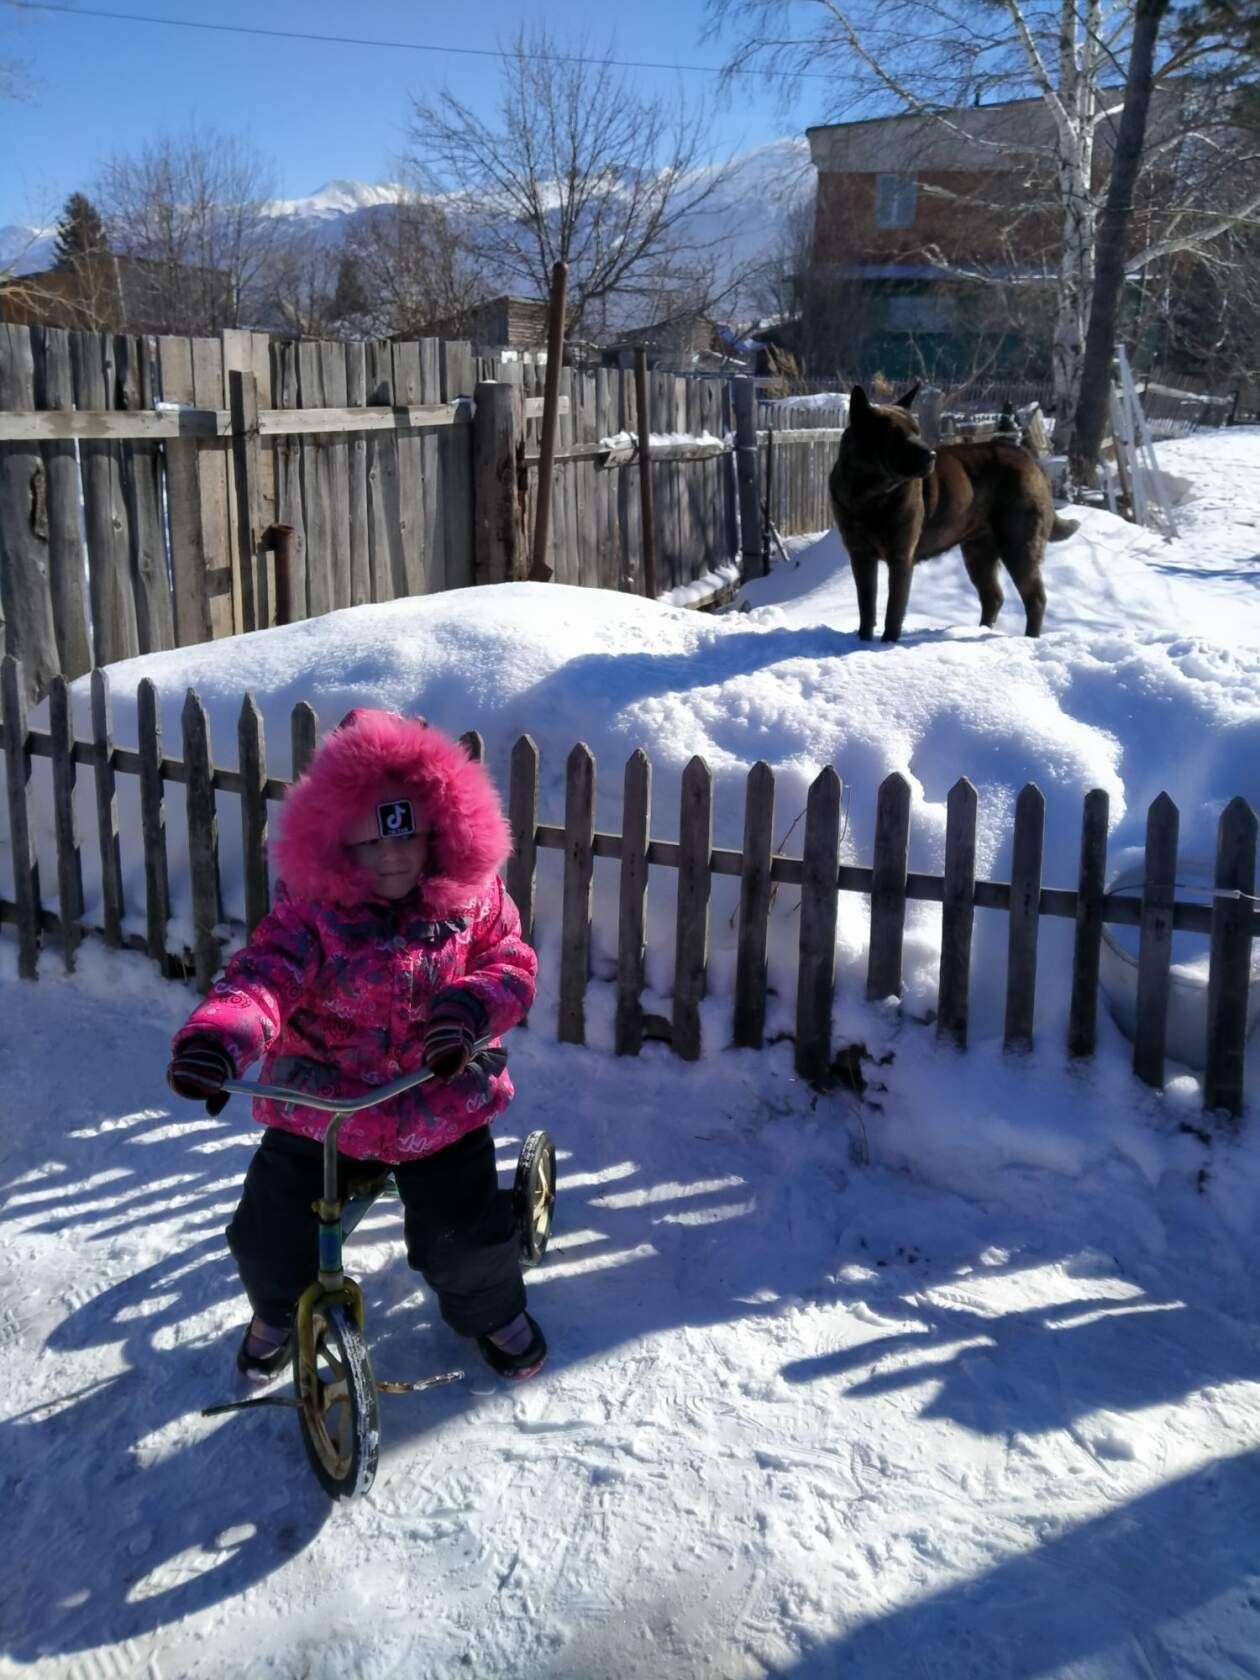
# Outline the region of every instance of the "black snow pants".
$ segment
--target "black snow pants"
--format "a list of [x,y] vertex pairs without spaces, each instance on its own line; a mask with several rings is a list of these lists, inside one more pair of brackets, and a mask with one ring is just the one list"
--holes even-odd
[[[475,1337],[500,1328],[524,1309],[526,1297],[510,1192],[499,1187],[491,1130],[484,1125],[436,1153],[396,1166],[338,1156],[340,1194],[348,1184],[393,1172],[404,1208],[407,1259],[435,1293],[443,1319],[457,1333]],[[312,1204],[322,1197],[322,1144],[278,1128],[266,1129],[247,1171],[241,1201],[225,1234],[253,1310],[269,1325],[290,1325],[299,1296],[316,1277],[318,1266],[318,1219]]]

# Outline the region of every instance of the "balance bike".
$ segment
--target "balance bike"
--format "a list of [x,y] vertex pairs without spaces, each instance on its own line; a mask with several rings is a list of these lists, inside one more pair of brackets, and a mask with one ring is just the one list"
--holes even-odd
[[[336,1138],[342,1123],[350,1114],[392,1099],[434,1077],[424,1068],[356,1097],[328,1099],[297,1090],[243,1080],[225,1080],[224,1092],[296,1103],[332,1114],[323,1142],[323,1198],[315,1205],[319,1220],[318,1275],[298,1301],[294,1326],[293,1397],[267,1395],[202,1409],[204,1417],[266,1405],[297,1408],[306,1455],[320,1484],[334,1500],[366,1494],[375,1479],[380,1443],[379,1393],[406,1394],[462,1380],[464,1371],[454,1370],[409,1383],[375,1379],[365,1339],[365,1309],[361,1288],[343,1269],[343,1243],[380,1195],[397,1194],[390,1173],[367,1182],[349,1183],[344,1201],[338,1197]],[[519,1155],[513,1187],[513,1206],[523,1265],[534,1266],[543,1259],[550,1233],[556,1186],[555,1149],[545,1129],[529,1133]]]

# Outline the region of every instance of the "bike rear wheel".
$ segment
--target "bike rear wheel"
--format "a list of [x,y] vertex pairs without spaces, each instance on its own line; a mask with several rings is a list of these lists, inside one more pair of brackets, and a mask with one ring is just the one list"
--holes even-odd
[[544,1129],[529,1133],[521,1150],[513,1190],[513,1203],[524,1266],[533,1266],[542,1261],[550,1235],[556,1191],[556,1154],[551,1138]]
[[294,1351],[294,1380],[305,1451],[318,1480],[332,1499],[354,1498],[368,1492],[374,1480],[379,1457],[380,1427],[378,1396],[368,1353],[352,1312],[342,1305],[316,1305],[312,1309],[314,1364],[309,1369],[303,1357],[300,1337]]

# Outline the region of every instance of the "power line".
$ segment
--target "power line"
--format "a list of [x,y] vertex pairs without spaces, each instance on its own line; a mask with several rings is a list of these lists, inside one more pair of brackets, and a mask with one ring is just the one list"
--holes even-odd
[[489,58],[509,61],[521,56],[548,62],[714,75],[755,76],[764,79],[834,79],[812,72],[795,73],[736,69],[726,70],[722,67],[625,60],[566,54],[519,54],[501,49],[483,49],[384,39],[373,39],[154,16],[56,3],[52,0],[6,0],[16,10],[41,11],[75,17],[120,21],[294,41]]

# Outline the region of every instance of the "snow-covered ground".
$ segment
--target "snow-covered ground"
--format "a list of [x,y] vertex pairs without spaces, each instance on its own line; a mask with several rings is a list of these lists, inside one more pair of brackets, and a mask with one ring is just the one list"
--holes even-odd
[[[902,1004],[863,1004],[866,905],[841,895],[835,1041],[865,1044],[866,1098],[801,1085],[784,1042],[758,1053],[727,1050],[734,951],[728,883],[715,890],[705,1057],[686,1067],[654,1043],[635,1061],[611,1056],[615,866],[598,865],[588,1049],[554,1044],[559,853],[545,853],[538,897],[544,987],[530,1027],[511,1043],[520,1099],[497,1131],[505,1173],[526,1131],[547,1124],[562,1152],[556,1237],[531,1294],[554,1348],[545,1376],[516,1392],[483,1381],[404,1266],[394,1211],[381,1207],[353,1239],[378,1372],[401,1378],[466,1364],[465,1383],[384,1404],[384,1452],[376,1488],[358,1508],[331,1508],[309,1476],[290,1413],[200,1419],[198,1407],[229,1395],[241,1301],[221,1235],[255,1130],[231,1107],[217,1122],[166,1095],[161,1077],[169,1034],[193,1000],[134,958],[87,947],[73,981],[46,955],[38,986],[17,982],[11,937],[0,938],[5,1361],[6,1671],[62,1675],[668,1676],[1172,1680],[1260,1675],[1260,1387],[1258,1051],[1248,1057],[1252,1108],[1236,1133],[1204,1127],[1194,1071],[1173,1066],[1162,1097],[1132,1080],[1127,1043],[1105,1015],[1094,1062],[1069,1070],[1063,1052],[1070,929],[1051,922],[1041,933],[1036,1049],[1015,1061],[1001,1053],[1004,918],[978,917],[972,1047],[962,1056],[937,1050],[930,1027],[940,912],[912,907]],[[655,834],[673,835],[681,767],[700,752],[716,774],[716,843],[739,844],[743,774],[761,756],[778,772],[777,838],[795,852],[808,781],[831,762],[850,791],[846,857],[869,862],[876,787],[894,769],[913,787],[911,868],[940,868],[948,787],[964,774],[980,789],[979,870],[1004,875],[1015,794],[1035,779],[1047,797],[1045,884],[1074,886],[1082,793],[1109,789],[1113,870],[1140,848],[1148,802],[1165,787],[1181,808],[1183,854],[1211,856],[1219,810],[1236,793],[1260,806],[1260,433],[1238,431],[1161,446],[1161,459],[1193,484],[1172,544],[1096,512],[1049,558],[1047,634],[1028,643],[1017,602],[988,634],[956,554],[919,569],[900,646],[859,645],[849,570],[834,536],[796,546],[799,560],[744,591],[748,609],[715,617],[594,593],[525,584],[384,606],[115,668],[116,738],[131,742],[137,677],[158,681],[170,751],[187,682],[208,701],[218,762],[229,761],[241,693],[259,698],[276,772],[286,772],[288,709],[307,697],[330,725],[353,703],[392,704],[483,735],[496,773],[524,729],[541,747],[543,822],[561,820],[564,755],[580,735],[599,759],[599,827],[617,828],[623,759],[640,743],[654,756]],[[772,1031],[791,1027],[795,900],[780,892],[771,937]],[[668,1007],[672,881],[652,880],[648,1007]],[[233,808],[221,803],[227,910],[240,912]],[[178,927],[188,921],[177,799],[169,812]]]

